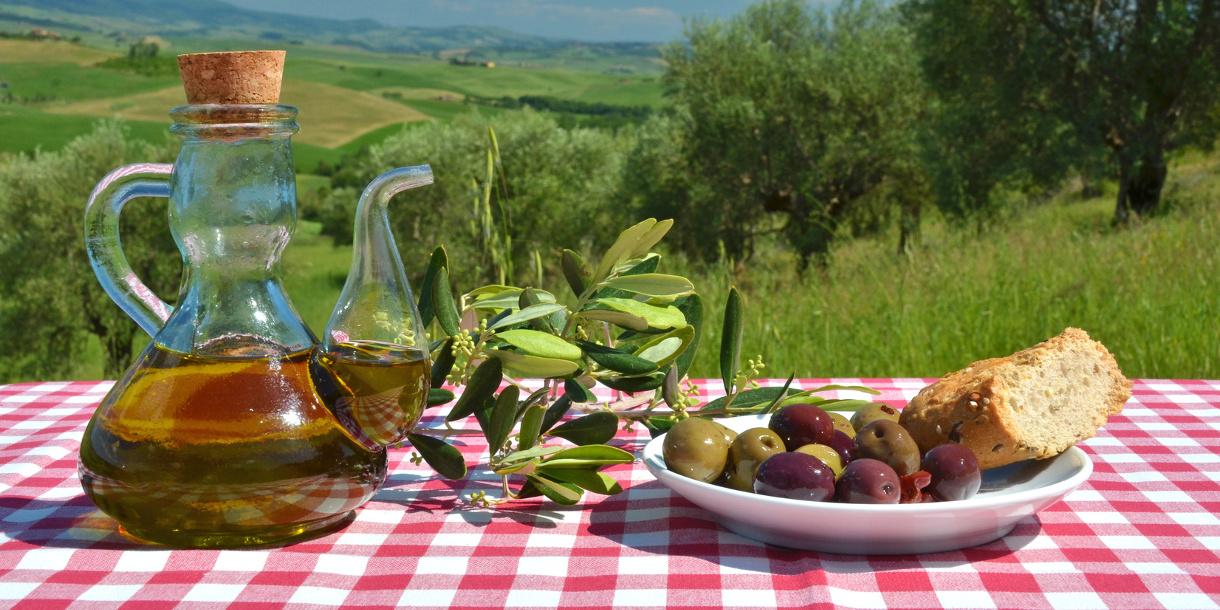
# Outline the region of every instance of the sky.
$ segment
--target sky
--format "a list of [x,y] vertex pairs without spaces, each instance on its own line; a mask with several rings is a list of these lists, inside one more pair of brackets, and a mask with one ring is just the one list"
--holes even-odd
[[738,13],[750,4],[750,0],[373,0],[226,0],[246,8],[310,16],[344,19],[372,18],[388,25],[435,27],[460,25],[493,26],[534,35],[589,41],[627,41],[660,42],[678,39],[682,35],[684,19],[699,17],[727,17]]

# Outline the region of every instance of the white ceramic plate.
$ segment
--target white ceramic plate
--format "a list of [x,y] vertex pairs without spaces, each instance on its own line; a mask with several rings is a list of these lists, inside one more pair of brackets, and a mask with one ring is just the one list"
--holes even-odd
[[[900,505],[869,505],[803,501],[753,494],[708,484],[667,471],[662,455],[663,435],[651,440],[644,449],[644,463],[660,482],[697,505],[715,514],[720,524],[737,534],[778,546],[834,553],[863,554],[912,554],[954,550],[983,544],[1007,535],[1018,521],[1057,501],[1086,480],[1092,472],[1092,463],[1083,451],[1075,447],[1050,460],[1024,462],[983,472],[983,489],[970,500]],[[716,420],[739,432],[753,427],[766,426],[768,415],[750,415]]]

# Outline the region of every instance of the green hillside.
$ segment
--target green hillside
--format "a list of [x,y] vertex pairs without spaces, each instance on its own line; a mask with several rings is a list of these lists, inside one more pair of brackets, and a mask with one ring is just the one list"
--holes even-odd
[[[317,45],[289,48],[282,101],[301,107],[302,133],[296,138],[298,170],[311,173],[323,159],[333,163],[345,154],[375,143],[413,122],[433,120],[446,121],[467,112],[494,114],[513,110],[479,106],[466,100],[466,96],[491,98],[539,95],[560,100],[635,106],[658,106],[662,90],[656,75],[629,75],[551,67],[468,66],[420,55],[399,55]],[[123,56],[117,51],[82,43],[8,38],[0,40],[0,131],[0,152],[15,153],[56,149],[75,136],[87,132],[97,120],[119,116],[131,123],[133,137],[154,141],[165,137],[169,108],[185,102],[172,65],[149,71],[124,70],[100,65],[107,59]],[[156,60],[168,64],[173,58],[164,55]]]

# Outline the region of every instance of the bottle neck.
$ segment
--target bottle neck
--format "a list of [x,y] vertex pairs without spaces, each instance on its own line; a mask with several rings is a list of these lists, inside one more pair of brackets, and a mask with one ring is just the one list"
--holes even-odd
[[295,229],[296,213],[295,179],[290,142],[291,130],[271,126],[197,125],[190,129],[177,129],[186,135],[171,178],[170,227],[181,253],[185,271],[177,308],[157,338],[162,345],[174,350],[215,356],[272,357],[309,349],[316,341],[292,306],[279,281],[281,255]]

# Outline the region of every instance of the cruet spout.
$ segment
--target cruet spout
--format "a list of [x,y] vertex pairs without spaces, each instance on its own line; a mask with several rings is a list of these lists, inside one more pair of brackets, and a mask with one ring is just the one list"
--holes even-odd
[[397,168],[378,176],[364,189],[356,209],[352,264],[343,289],[324,332],[314,363],[325,368],[315,373],[319,391],[335,415],[353,437],[372,449],[403,441],[424,411],[429,384],[428,346],[419,315],[389,223],[387,206],[395,194],[434,182],[429,165]]

